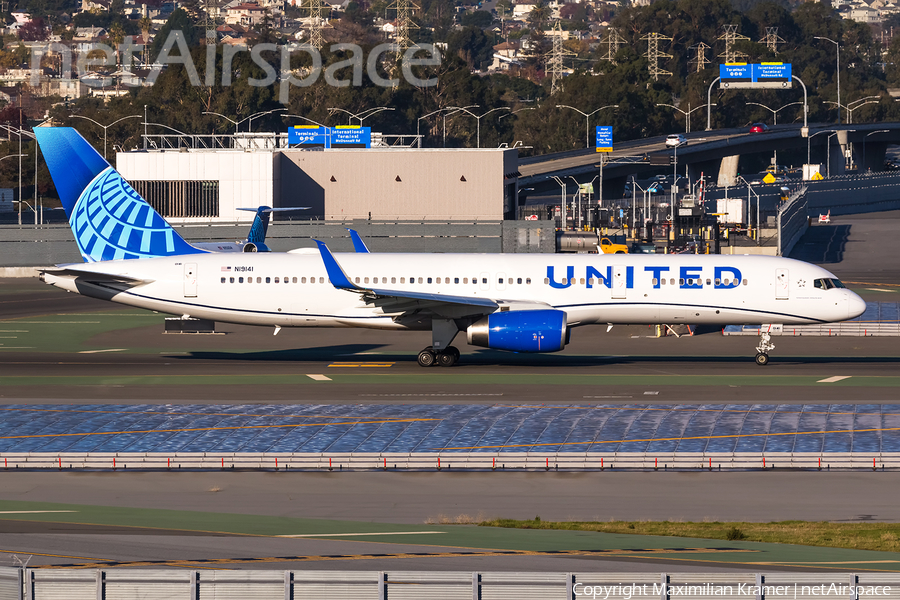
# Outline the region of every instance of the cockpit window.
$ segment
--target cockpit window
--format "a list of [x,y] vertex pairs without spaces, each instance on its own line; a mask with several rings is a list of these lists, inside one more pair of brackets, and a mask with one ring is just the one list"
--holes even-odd
[[835,288],[843,288],[847,287],[838,279],[824,278],[826,279],[816,279],[814,282],[814,287],[819,289],[823,289],[825,290]]

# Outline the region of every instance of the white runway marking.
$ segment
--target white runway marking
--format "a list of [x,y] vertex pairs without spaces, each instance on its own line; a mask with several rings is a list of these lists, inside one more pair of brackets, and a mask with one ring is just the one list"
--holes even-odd
[[331,378],[321,374],[307,374],[307,378],[308,377],[316,381],[332,381]]
[[893,293],[897,291],[897,290],[888,289],[872,288],[866,288],[867,291],[886,292]]
[[84,354],[101,353],[110,352],[114,352],[125,351],[128,349],[101,349],[103,350],[85,351],[81,351],[77,353]]
[[600,396],[583,396],[584,399],[612,399],[631,398],[634,396],[628,395],[602,395]]
[[315,534],[296,534],[280,535],[275,537],[288,538],[300,538],[323,537],[343,537],[396,535],[408,535],[431,534],[440,534],[446,532],[436,531],[414,531],[412,532],[380,532],[358,533]]
[[840,381],[846,379],[850,378],[852,376],[835,376],[820,380],[816,382],[818,383],[831,383]]
[[653,396],[659,395],[659,392],[657,391],[646,391],[642,394],[646,396],[650,395]]

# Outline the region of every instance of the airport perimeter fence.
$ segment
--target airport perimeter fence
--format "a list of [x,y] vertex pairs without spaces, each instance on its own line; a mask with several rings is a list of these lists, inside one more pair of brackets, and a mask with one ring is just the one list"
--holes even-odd
[[787,256],[806,231],[809,225],[808,212],[807,187],[804,186],[792,194],[784,205],[779,208],[776,216],[777,240],[777,256]]
[[[222,600],[299,600],[303,599],[378,600],[573,600],[580,598],[601,598],[605,600],[669,600],[676,597],[698,600],[738,599],[745,600],[856,600],[869,595],[888,600],[900,599],[900,573],[798,573],[794,572],[742,573],[479,572],[423,571],[232,570],[150,569],[122,568],[116,569],[14,568],[0,568],[0,600],[196,600],[204,597]],[[587,550],[567,554],[588,556],[606,554],[610,552]],[[522,552],[499,550],[496,554],[518,555]]]
[[[356,229],[373,252],[516,253],[552,253],[556,251],[556,238],[552,221],[436,222],[381,222],[361,221],[335,222],[309,221],[305,222],[276,222],[269,226],[266,243],[274,251],[286,251],[304,247],[315,248],[314,239],[323,240],[336,252],[354,252],[347,228]],[[68,224],[40,225],[0,225],[0,267],[36,267],[83,262]],[[249,231],[249,223],[173,224],[185,239],[198,242],[245,240]]]
[[879,452],[634,452],[477,452],[446,451],[442,452],[382,453],[295,453],[149,452],[107,452],[54,453],[28,452],[0,454],[0,470],[75,470],[108,471],[146,470],[163,471],[198,470],[214,471],[245,470],[311,472],[338,471],[520,471],[691,470],[755,470],[772,469],[817,470],[900,470],[900,453]]

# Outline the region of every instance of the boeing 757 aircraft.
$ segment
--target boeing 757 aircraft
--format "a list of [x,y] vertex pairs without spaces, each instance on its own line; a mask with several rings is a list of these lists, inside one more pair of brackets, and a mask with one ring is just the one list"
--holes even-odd
[[[35,128],[35,132],[85,262],[44,270],[41,280],[71,292],[160,312],[225,322],[273,327],[276,334],[282,327],[355,327],[432,331],[432,344],[417,355],[420,366],[454,366],[460,353],[451,343],[461,331],[471,345],[517,352],[554,352],[565,348],[573,328],[594,324],[801,324],[843,321],[861,315],[866,304],[824,268],[791,259],[765,256],[679,255],[437,254],[381,254],[362,251],[334,255],[323,242],[317,241],[318,249],[302,249],[284,253],[213,253],[190,245],[72,128]],[[756,362],[764,366],[773,347],[766,332],[757,348]]]

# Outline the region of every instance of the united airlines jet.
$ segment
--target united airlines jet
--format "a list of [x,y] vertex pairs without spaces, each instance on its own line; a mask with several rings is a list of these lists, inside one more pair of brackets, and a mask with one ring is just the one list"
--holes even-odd
[[[85,262],[43,270],[41,280],[65,290],[144,309],[223,322],[274,327],[275,334],[283,327],[352,327],[432,331],[432,344],[417,355],[420,366],[453,366],[461,354],[451,343],[461,331],[471,345],[517,352],[554,352],[564,349],[573,328],[593,324],[801,324],[835,322],[854,318],[863,313],[866,304],[825,269],[792,259],[764,256],[676,255],[442,254],[383,254],[367,252],[360,239],[356,253],[334,254],[319,240],[318,248],[279,253],[213,253],[189,244],[72,128],[35,128],[35,132]],[[766,332],[757,349],[756,363],[766,365],[773,346]]]

